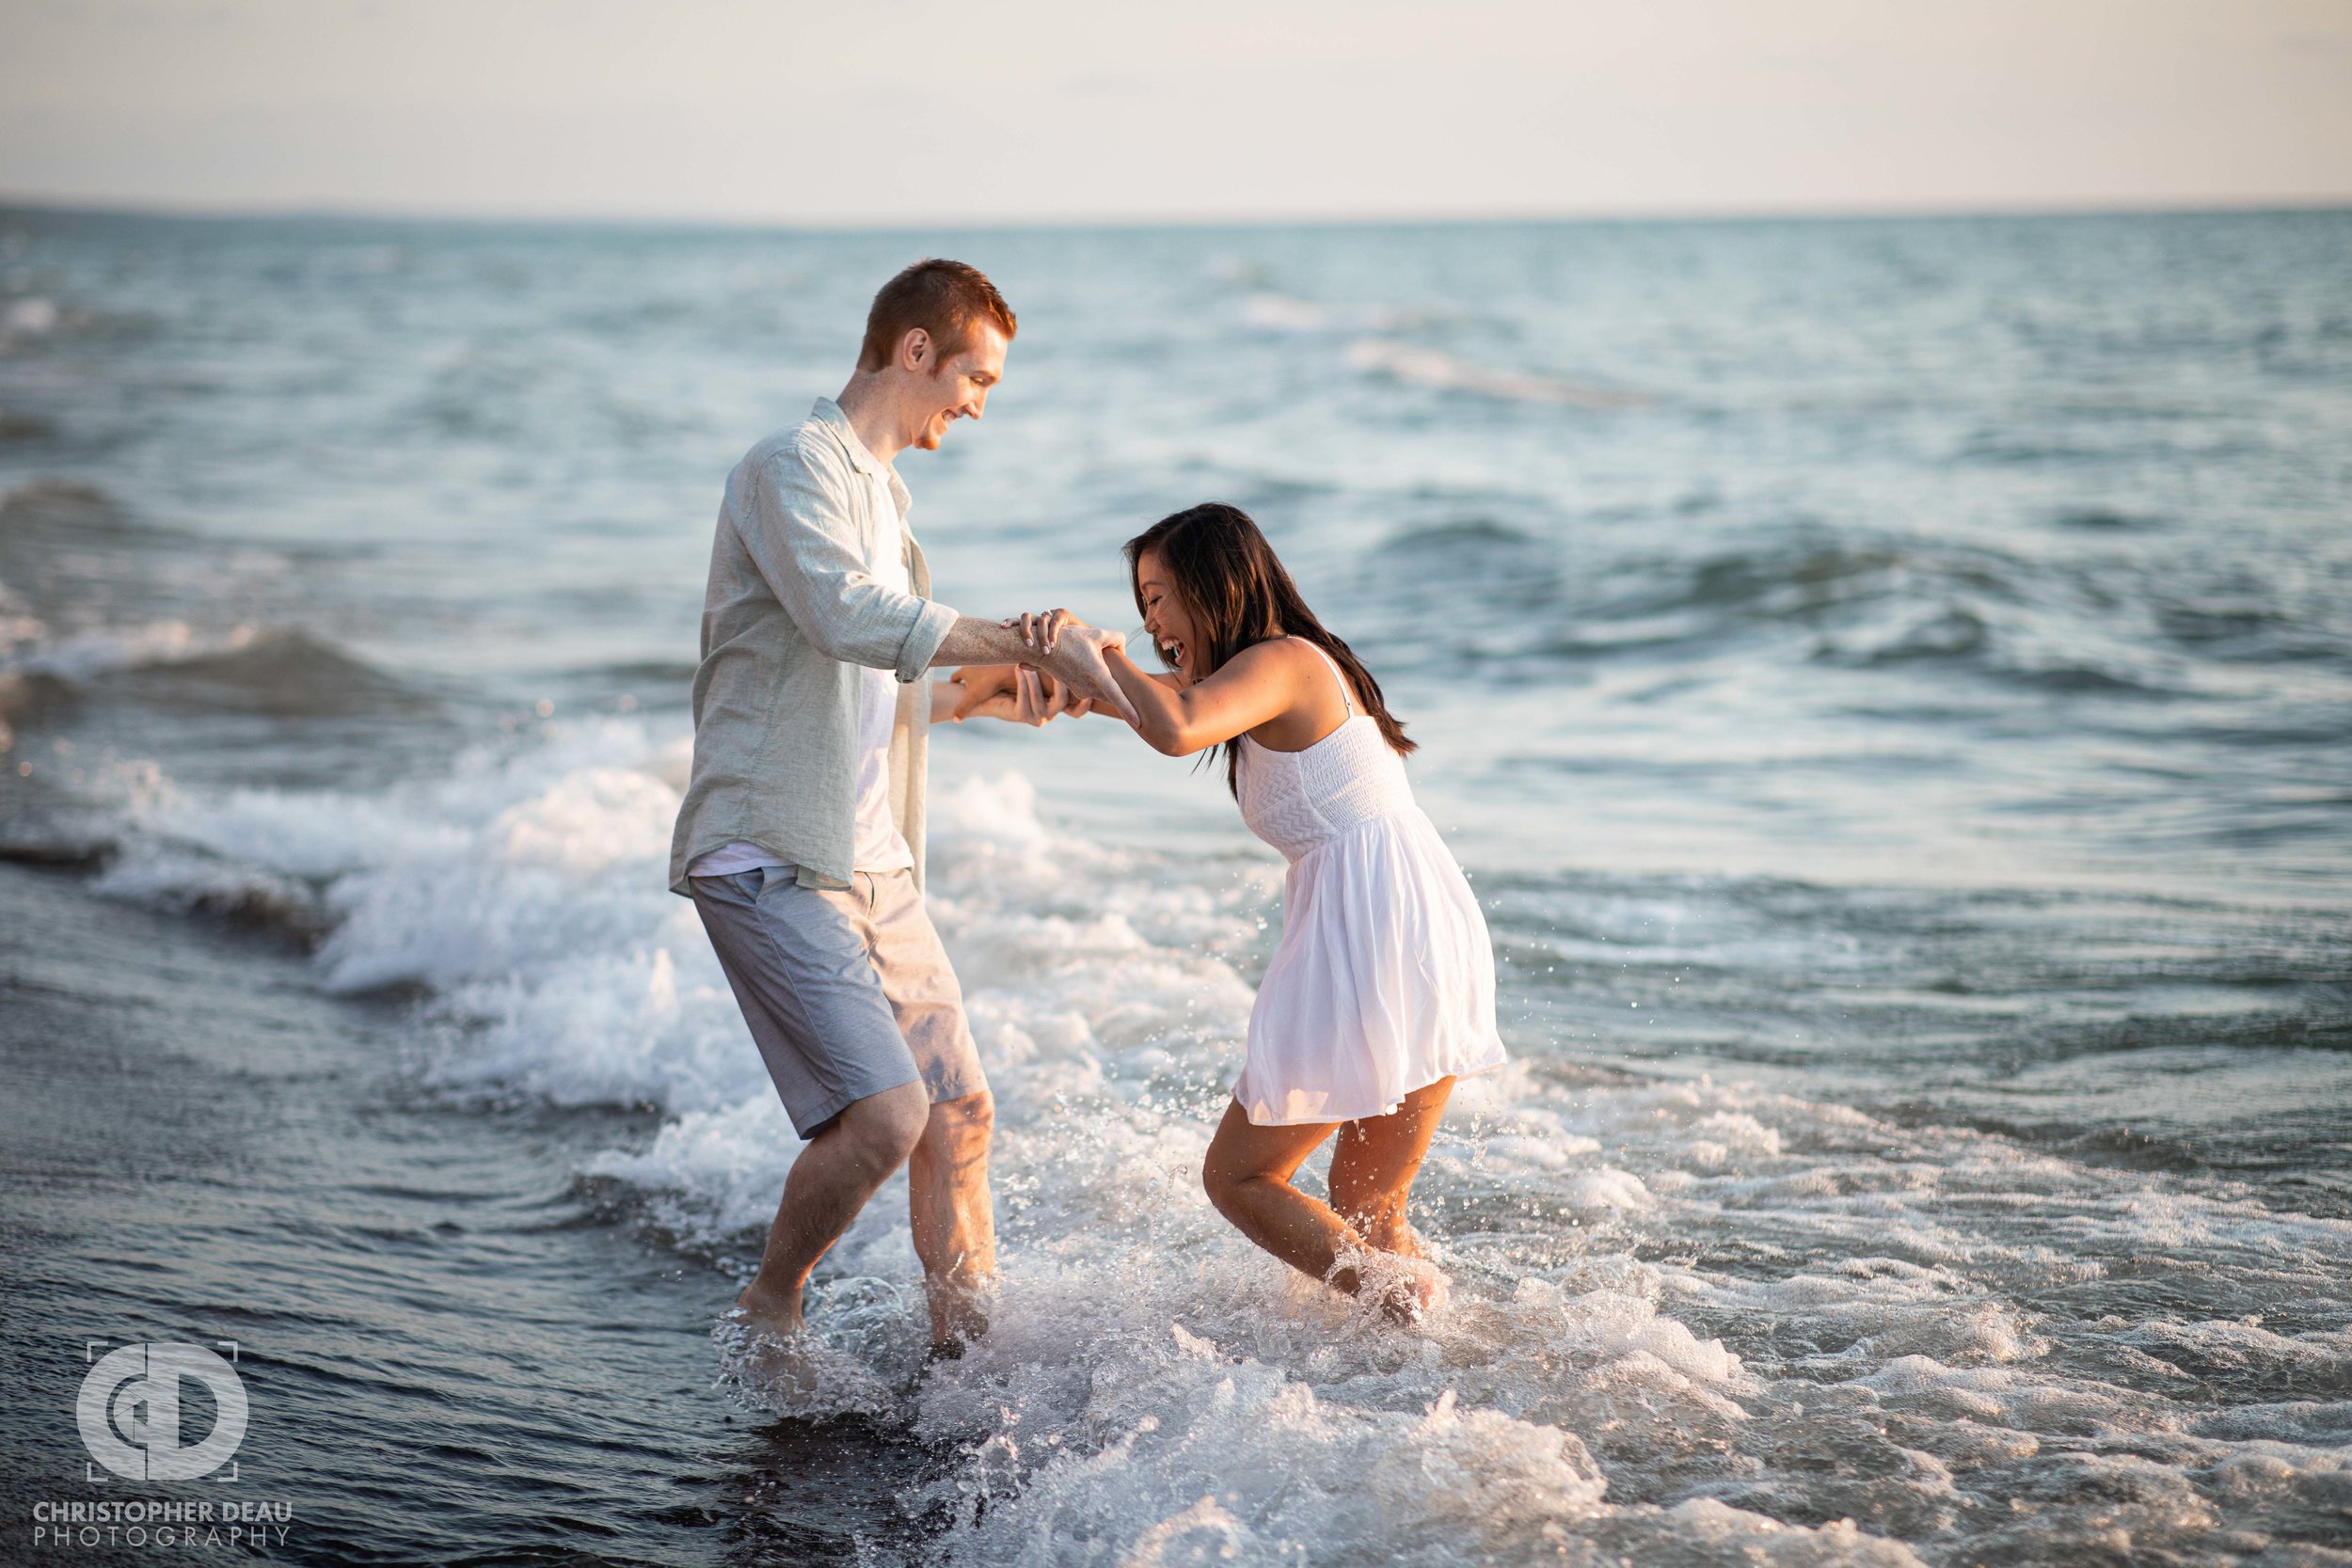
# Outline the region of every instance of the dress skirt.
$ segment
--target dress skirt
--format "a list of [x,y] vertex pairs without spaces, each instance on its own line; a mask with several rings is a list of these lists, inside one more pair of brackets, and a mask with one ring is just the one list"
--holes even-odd
[[1282,934],[1260,987],[1248,1026],[1247,1059],[1232,1093],[1253,1125],[1288,1125],[1343,1121],[1392,1113],[1406,1095],[1443,1079],[1492,1070],[1507,1059],[1496,1025],[1495,967],[1489,932],[1468,881],[1424,811],[1410,804],[1319,842],[1290,864],[1284,885]]

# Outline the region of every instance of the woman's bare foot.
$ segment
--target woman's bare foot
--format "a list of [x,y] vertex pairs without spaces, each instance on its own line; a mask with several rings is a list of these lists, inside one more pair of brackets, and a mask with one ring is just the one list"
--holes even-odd
[[1412,1259],[1426,1259],[1427,1255],[1417,1233],[1407,1222],[1400,1218],[1393,1223],[1359,1225],[1359,1228],[1370,1247],[1402,1258]]
[[1450,1295],[1447,1278],[1434,1264],[1418,1256],[1407,1256],[1385,1249],[1349,1250],[1340,1253],[1326,1279],[1333,1288],[1380,1311],[1390,1321],[1406,1325],[1419,1324],[1445,1305]]

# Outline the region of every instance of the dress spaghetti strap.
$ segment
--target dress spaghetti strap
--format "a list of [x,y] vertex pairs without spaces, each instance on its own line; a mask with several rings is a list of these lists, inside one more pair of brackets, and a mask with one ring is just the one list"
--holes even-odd
[[[1245,739],[1236,778],[1238,805],[1248,828],[1285,859],[1281,938],[1263,971],[1250,1016],[1246,1058],[1232,1093],[1249,1123],[1263,1127],[1357,1121],[1396,1112],[1409,1097],[1439,1081],[1500,1069],[1507,1056],[1497,1029],[1494,946],[1478,901],[1436,827],[1414,800],[1402,757],[1348,694],[1351,719],[1298,752],[1276,752]],[[1348,673],[1333,652],[1313,642],[1346,695]]]
[[1308,639],[1298,638],[1321,657],[1330,669],[1339,687],[1347,714],[1352,718],[1356,713],[1346,680],[1336,661],[1324,648]]

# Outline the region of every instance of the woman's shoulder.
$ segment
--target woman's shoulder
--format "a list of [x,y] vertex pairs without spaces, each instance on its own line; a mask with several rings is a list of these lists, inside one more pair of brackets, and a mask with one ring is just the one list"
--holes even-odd
[[1360,702],[1340,662],[1317,643],[1304,636],[1287,635],[1261,646],[1280,645],[1291,669],[1299,678],[1335,689],[1352,710],[1362,712]]
[[1254,681],[1272,680],[1304,693],[1311,689],[1308,683],[1317,676],[1327,683],[1329,667],[1311,641],[1295,636],[1280,636],[1255,642],[1229,657],[1218,672],[1241,680]]
[[1254,655],[1266,659],[1295,665],[1299,668],[1327,668],[1326,656],[1307,638],[1294,634],[1280,634],[1252,644],[1234,657],[1238,658]]
[[1219,673],[1228,672],[1246,677],[1255,677],[1291,671],[1295,659],[1312,657],[1311,651],[1297,645],[1300,640],[1287,637],[1276,637],[1254,642],[1230,655],[1219,667]]
[[1261,745],[1276,751],[1297,751],[1329,734],[1352,712],[1360,712],[1334,661],[1309,639],[1286,635],[1256,643],[1227,662],[1239,678],[1280,689],[1280,710],[1248,733]]

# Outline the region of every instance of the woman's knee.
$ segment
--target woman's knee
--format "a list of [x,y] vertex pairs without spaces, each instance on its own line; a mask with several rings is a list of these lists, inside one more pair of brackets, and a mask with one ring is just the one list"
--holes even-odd
[[1219,1159],[1217,1150],[1213,1147],[1201,1171],[1201,1185],[1212,1205],[1221,1213],[1230,1214],[1248,1183],[1262,1174],[1244,1167],[1229,1160]]
[[1230,1218],[1234,1217],[1236,1204],[1246,1205],[1251,1194],[1270,1187],[1286,1187],[1299,1164],[1330,1132],[1328,1125],[1258,1127],[1249,1123],[1237,1104],[1232,1105],[1207,1150],[1201,1172],[1202,1186],[1214,1205]]
[[1370,1233],[1394,1223],[1404,1215],[1406,1199],[1406,1187],[1385,1185],[1364,1179],[1347,1180],[1335,1175],[1329,1184],[1331,1209],[1352,1227]]

